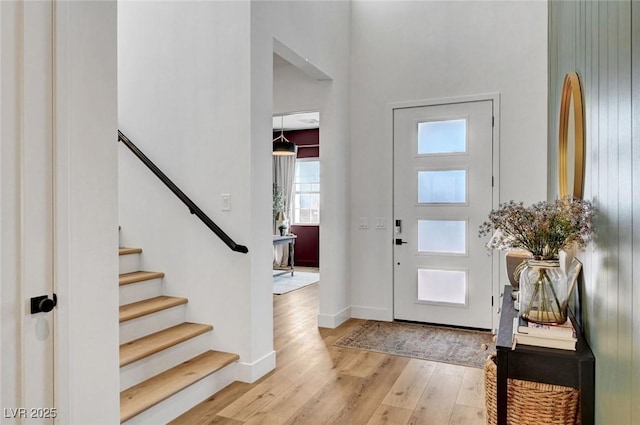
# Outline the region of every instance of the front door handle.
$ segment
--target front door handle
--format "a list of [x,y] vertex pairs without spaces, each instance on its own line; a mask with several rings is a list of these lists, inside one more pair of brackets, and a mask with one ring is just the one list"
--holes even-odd
[[395,245],[399,245],[406,244],[409,242],[406,242],[399,238],[396,238],[395,241]]

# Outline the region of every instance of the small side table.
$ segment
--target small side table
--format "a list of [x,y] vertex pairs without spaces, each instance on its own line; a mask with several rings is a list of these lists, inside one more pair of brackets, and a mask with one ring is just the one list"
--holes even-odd
[[576,351],[521,345],[512,350],[513,326],[513,319],[519,314],[514,308],[511,296],[512,287],[507,285],[504,290],[499,329],[496,343],[497,357],[497,425],[507,425],[507,394],[508,378],[572,387],[580,390],[581,425],[594,425],[595,385],[595,358],[582,332],[573,321],[578,339],[576,346]]

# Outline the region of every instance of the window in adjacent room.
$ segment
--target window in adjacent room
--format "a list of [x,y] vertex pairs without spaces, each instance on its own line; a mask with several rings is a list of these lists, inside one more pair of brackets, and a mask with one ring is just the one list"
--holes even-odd
[[320,172],[319,163],[319,159],[298,159],[296,162],[294,182],[293,224],[319,224]]

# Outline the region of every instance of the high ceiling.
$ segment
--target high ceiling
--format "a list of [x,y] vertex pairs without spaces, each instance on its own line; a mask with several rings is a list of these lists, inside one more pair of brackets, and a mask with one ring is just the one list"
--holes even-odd
[[[319,128],[319,112],[301,112],[299,113],[295,113],[273,116],[273,130],[277,131],[282,129],[287,130],[293,130],[314,129]],[[274,68],[287,67],[295,67],[291,63],[274,53],[273,56]]]
[[282,129],[284,126],[284,130],[293,130],[312,129],[319,128],[319,112],[307,112],[303,113],[299,113],[273,117],[273,131]]

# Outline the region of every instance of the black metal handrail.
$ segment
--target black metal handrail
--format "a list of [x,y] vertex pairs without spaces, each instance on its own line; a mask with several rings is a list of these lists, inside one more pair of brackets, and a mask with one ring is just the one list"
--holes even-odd
[[118,141],[122,142],[150,169],[188,208],[191,214],[195,215],[211,230],[232,250],[241,253],[248,253],[248,247],[238,244],[234,241],[218,226],[187,196],[134,144],[118,129]]

